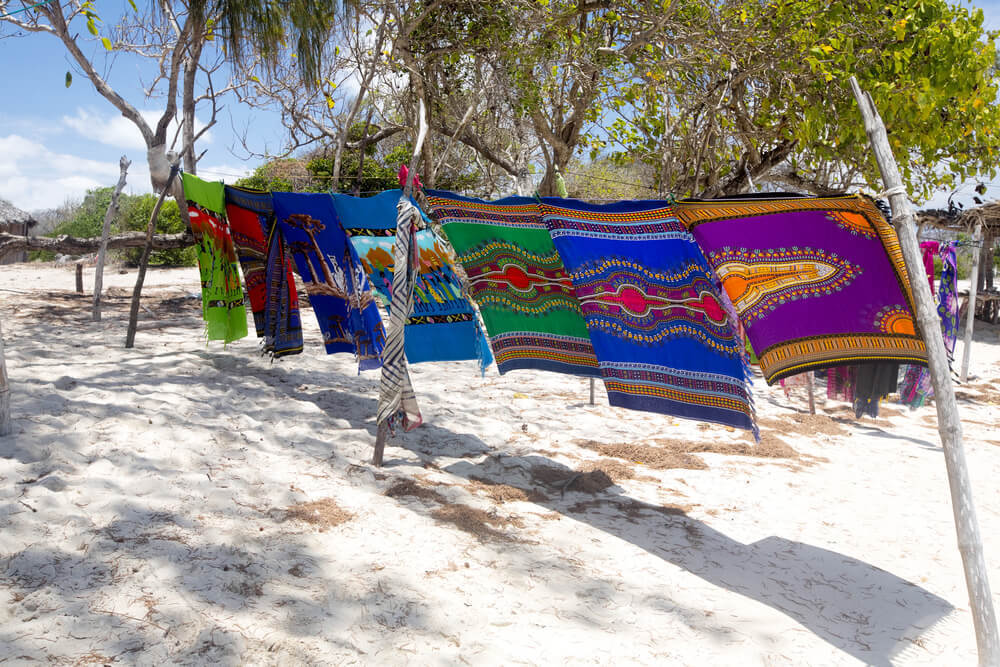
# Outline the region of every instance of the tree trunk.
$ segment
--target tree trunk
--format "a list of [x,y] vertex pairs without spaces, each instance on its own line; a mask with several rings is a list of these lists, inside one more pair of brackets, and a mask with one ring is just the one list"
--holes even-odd
[[175,162],[163,190],[153,210],[147,227],[144,250],[140,260],[137,279],[132,297],[129,323],[126,338],[125,348],[133,348],[137,323],[141,292],[152,247],[153,233],[160,210],[172,183],[179,169],[179,164]]
[[[29,237],[0,233],[0,258],[10,253],[22,250],[45,250],[68,255],[80,255],[99,251],[102,242],[102,238],[78,238],[66,235],[55,237]],[[153,235],[152,248],[157,250],[185,248],[195,245],[197,241],[190,231],[178,234],[163,234]],[[112,249],[143,247],[146,242],[146,235],[142,232],[128,232],[107,238],[107,248]]]
[[1000,667],[1000,642],[981,541],[962,442],[962,430],[944,342],[940,332],[940,322],[923,268],[915,227],[915,217],[889,144],[885,127],[869,95],[861,91],[856,79],[852,76],[851,84],[863,116],[865,127],[890,198],[893,217],[908,274],[917,313],[918,326],[926,346],[942,445],[950,488],[959,549],[962,559],[975,629],[980,666]]
[[2,323],[0,323],[0,436],[8,435],[12,430],[12,425],[10,411],[10,395],[8,378],[5,364],[4,347],[2,331]]
[[112,194],[112,198],[104,218],[100,246],[98,253],[94,282],[94,289],[92,319],[96,322],[101,320],[101,296],[103,288],[103,275],[111,223],[118,212],[118,203],[121,192],[126,183],[127,170],[131,163],[126,156],[121,156],[120,161],[120,177]]

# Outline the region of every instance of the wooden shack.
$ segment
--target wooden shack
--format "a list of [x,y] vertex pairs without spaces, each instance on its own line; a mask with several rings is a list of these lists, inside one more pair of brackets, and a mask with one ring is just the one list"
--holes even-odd
[[[0,231],[14,235],[27,236],[32,228],[36,226],[37,222],[29,213],[23,211],[4,199],[0,199]],[[9,264],[27,261],[28,255],[26,249],[9,253],[0,258],[0,264]]]

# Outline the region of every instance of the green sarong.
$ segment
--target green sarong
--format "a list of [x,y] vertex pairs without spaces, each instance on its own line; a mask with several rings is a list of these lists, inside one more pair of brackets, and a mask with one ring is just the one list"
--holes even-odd
[[225,201],[224,186],[222,182],[207,182],[185,172],[183,176],[183,184],[192,231],[198,241],[197,254],[202,284],[203,312],[208,340],[221,340],[227,343],[247,336],[247,318],[239,275],[238,262],[228,223],[225,216]]

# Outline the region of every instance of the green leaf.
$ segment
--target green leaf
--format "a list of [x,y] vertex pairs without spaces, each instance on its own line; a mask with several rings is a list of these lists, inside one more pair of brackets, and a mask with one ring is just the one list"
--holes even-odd
[[111,41],[106,37],[101,37],[101,41],[104,46],[105,50],[111,51],[113,48]]
[[68,88],[72,85],[73,79],[72,73],[68,70],[65,75],[65,87]]

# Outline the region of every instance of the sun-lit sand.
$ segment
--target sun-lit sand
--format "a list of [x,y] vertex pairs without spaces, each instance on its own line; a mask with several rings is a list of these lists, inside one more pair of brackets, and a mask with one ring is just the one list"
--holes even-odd
[[[196,269],[150,270],[142,321],[169,320],[173,326],[139,332],[134,350],[123,347],[134,270],[107,272],[105,319],[90,322],[90,295],[76,295],[72,266],[0,266],[0,311],[10,377],[14,434],[0,439],[0,662],[7,664],[401,664],[624,664],[688,665],[975,664],[976,648],[933,405],[914,411],[886,403],[878,420],[856,419],[846,403],[825,400],[825,387],[816,388],[818,415],[809,415],[802,387],[788,396],[756,379],[754,392],[763,438],[758,446],[742,431],[609,407],[598,382],[597,405],[589,405],[587,380],[538,372],[478,375],[476,362],[423,364],[410,367],[426,425],[391,441],[382,470],[371,465],[378,372],[359,373],[351,355],[326,356],[312,312],[305,310],[306,353],[271,363],[252,336],[228,346],[204,342]],[[994,592],[1000,589],[1000,329],[978,321],[970,383],[957,387],[974,493]]]

